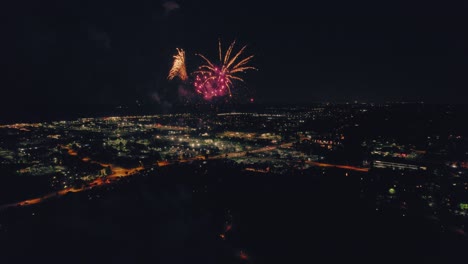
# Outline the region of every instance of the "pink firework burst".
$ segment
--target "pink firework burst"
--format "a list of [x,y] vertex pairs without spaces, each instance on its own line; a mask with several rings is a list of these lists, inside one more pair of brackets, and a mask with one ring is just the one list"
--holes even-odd
[[201,65],[198,70],[194,72],[195,76],[194,84],[196,92],[202,95],[205,100],[210,100],[216,97],[226,96],[227,95],[232,96],[231,91],[234,80],[241,81],[245,81],[237,75],[246,71],[247,70],[256,70],[256,68],[248,65],[249,61],[255,56],[251,55],[243,59],[239,59],[245,50],[246,46],[239,50],[235,55],[231,57],[232,52],[235,44],[235,40],[231,44],[224,55],[222,53],[221,43],[219,40],[219,63],[217,64],[213,63],[202,54],[196,54],[204,60],[205,64]]

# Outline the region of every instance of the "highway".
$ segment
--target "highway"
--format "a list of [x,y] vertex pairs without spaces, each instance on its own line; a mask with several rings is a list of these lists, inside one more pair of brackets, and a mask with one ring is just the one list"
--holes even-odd
[[[104,167],[110,167],[111,171],[110,175],[104,177],[98,178],[84,186],[80,188],[70,187],[39,197],[0,206],[0,210],[2,210],[13,207],[33,205],[43,202],[49,199],[65,195],[69,193],[73,193],[85,191],[101,185],[110,184],[120,178],[131,176],[145,169],[141,166],[130,168],[124,168],[111,164],[91,160],[88,156],[81,158],[84,162],[88,162],[98,164]],[[208,157],[209,160],[228,158],[238,158],[246,156],[248,152],[253,153],[258,153],[270,151],[280,148],[288,148],[292,146],[292,143],[285,143],[277,146],[269,146],[247,151],[226,153]],[[369,168],[362,168],[345,165],[338,165],[309,161],[304,162],[312,166],[327,167],[331,167],[362,172],[368,172]],[[185,163],[197,160],[204,160],[205,156],[195,156],[197,157],[172,162],[164,161],[158,161],[157,164],[161,167],[171,165],[177,163]],[[71,156],[79,156],[77,152],[69,147],[61,145],[62,148],[67,150],[67,153]]]
[[361,172],[368,172],[369,170],[369,168],[363,168],[352,166],[346,165],[342,165],[323,163],[311,161],[305,161],[305,163],[313,166],[324,167],[328,167],[344,169],[349,170]]

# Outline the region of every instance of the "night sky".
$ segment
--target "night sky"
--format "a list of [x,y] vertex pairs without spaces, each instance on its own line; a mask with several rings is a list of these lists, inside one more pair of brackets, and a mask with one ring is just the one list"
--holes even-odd
[[468,2],[464,1],[303,1],[184,1],[136,0],[132,1],[100,0],[36,1],[11,1],[2,8],[2,17],[6,18],[0,49],[5,76],[0,79],[4,95],[0,98],[2,105],[49,104],[119,104],[140,102],[154,102],[155,98],[165,97],[171,87],[166,78],[176,46],[186,50],[188,69],[199,61],[193,56],[197,51],[215,59],[219,37],[226,45],[235,38],[240,45],[248,45],[247,52],[255,54],[252,64],[259,68],[259,72],[250,72],[245,75],[249,91],[255,91],[256,102],[343,102],[356,100],[366,102],[405,101],[421,101],[439,103],[465,103],[467,98],[468,76]]

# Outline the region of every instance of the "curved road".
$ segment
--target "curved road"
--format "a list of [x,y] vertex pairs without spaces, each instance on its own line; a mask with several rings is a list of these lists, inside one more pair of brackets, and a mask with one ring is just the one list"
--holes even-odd
[[[85,162],[88,162],[98,164],[104,167],[110,167],[112,173],[105,177],[98,178],[81,188],[77,188],[71,187],[36,198],[34,198],[18,202],[7,204],[0,206],[0,211],[11,207],[26,206],[43,202],[51,198],[62,196],[68,193],[74,193],[89,190],[96,186],[112,183],[120,178],[136,174],[144,169],[142,166],[127,169],[115,165],[91,160],[88,156],[81,159]],[[248,152],[253,153],[258,153],[275,150],[280,147],[285,148],[291,147],[293,143],[286,143],[276,146],[268,146],[249,151],[233,152],[208,157],[209,160],[227,158],[237,158],[246,156]],[[339,165],[315,162],[311,161],[306,161],[307,164],[322,167],[333,167],[362,172],[368,172],[369,168],[362,168],[344,165]],[[197,157],[176,161],[180,163],[184,163],[204,159],[204,156],[195,156]],[[71,156],[78,156],[77,152],[69,147],[61,145],[62,148],[67,150],[68,154]],[[160,161],[157,162],[158,166],[168,166],[177,162]]]

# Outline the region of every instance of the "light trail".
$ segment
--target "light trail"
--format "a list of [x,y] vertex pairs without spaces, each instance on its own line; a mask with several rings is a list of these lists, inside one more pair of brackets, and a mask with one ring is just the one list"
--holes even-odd
[[337,168],[349,170],[353,171],[364,172],[368,172],[369,170],[369,168],[364,168],[346,165],[339,165],[335,164],[323,163],[311,161],[305,161],[305,163],[311,165],[321,167]]

